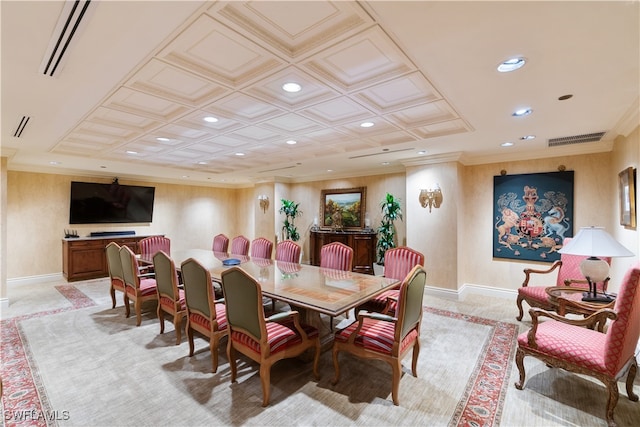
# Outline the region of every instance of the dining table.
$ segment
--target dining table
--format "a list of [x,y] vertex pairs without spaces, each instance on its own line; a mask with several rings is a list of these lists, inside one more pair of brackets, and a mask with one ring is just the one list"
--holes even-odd
[[[387,290],[398,286],[400,282],[394,279],[354,272],[330,269],[305,264],[277,261],[270,259],[254,258],[213,251],[209,249],[188,249],[172,251],[171,256],[178,270],[183,261],[192,258],[208,269],[214,282],[220,282],[222,272],[236,265],[245,271],[260,284],[263,296],[290,304],[292,310],[299,311],[302,321],[318,328],[323,345],[332,340],[333,325],[322,319],[321,314],[328,316],[330,321]],[[140,260],[145,263],[152,263],[152,256],[141,254]]]

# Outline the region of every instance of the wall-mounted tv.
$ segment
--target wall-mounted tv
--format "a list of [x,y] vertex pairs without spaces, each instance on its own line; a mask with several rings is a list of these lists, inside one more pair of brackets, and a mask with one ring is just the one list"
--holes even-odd
[[110,184],[81,182],[71,182],[70,224],[119,223],[145,223],[152,222],[155,191],[155,187],[120,185],[116,180]]

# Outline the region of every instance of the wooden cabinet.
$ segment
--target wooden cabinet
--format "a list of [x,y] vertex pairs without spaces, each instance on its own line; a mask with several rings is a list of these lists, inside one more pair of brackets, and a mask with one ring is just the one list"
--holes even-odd
[[354,250],[353,271],[368,274],[373,274],[373,263],[375,262],[376,246],[376,232],[372,230],[370,231],[327,231],[323,230],[313,231],[310,232],[310,261],[312,265],[320,266],[320,251],[323,245],[333,242],[340,242],[349,246]]
[[106,257],[105,248],[108,243],[114,242],[121,246],[126,245],[136,253],[139,253],[137,242],[142,239],[149,236],[131,236],[123,237],[113,236],[115,237],[95,238],[66,238],[62,240],[63,275],[69,281],[84,280],[108,276],[108,267]]

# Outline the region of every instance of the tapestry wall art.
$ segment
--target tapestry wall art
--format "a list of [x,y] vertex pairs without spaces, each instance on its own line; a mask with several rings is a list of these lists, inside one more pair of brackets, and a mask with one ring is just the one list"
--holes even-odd
[[493,257],[533,261],[552,262],[561,258],[558,252],[562,247],[564,237],[573,237],[573,193],[574,171],[561,171],[558,172],[494,176],[494,215],[493,238]]

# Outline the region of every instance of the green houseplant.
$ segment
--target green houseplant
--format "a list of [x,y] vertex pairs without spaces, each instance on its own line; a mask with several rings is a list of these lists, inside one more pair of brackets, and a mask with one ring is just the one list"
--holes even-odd
[[299,208],[299,203],[295,203],[294,201],[285,199],[281,199],[282,205],[279,212],[285,214],[285,218],[282,229],[286,239],[289,239],[293,241],[298,241],[300,238],[299,232],[297,230],[294,223],[294,219],[302,215],[302,211]]
[[381,203],[382,219],[381,224],[378,228],[377,255],[379,265],[384,265],[384,257],[387,250],[395,247],[396,229],[394,223],[397,219],[402,220],[402,213],[400,199],[395,197],[392,194],[388,193]]

